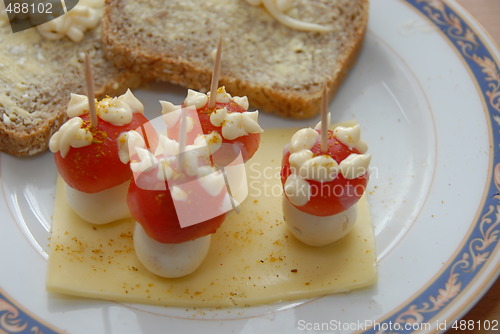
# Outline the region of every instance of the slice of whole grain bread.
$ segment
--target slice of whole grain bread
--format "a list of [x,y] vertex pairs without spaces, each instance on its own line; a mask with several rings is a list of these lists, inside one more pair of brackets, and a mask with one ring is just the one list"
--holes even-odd
[[293,0],[287,15],[305,22],[310,22],[333,28],[331,32],[324,33],[299,31],[283,25],[271,16],[263,6],[253,6],[244,0],[145,0],[140,2],[132,0],[107,0],[102,25],[104,54],[119,67],[140,72],[145,78],[176,83],[186,87],[204,91],[209,89],[213,60],[213,52],[219,36],[223,36],[223,60],[220,85],[224,85],[231,94],[248,96],[252,106],[267,111],[294,118],[304,118],[313,116],[319,113],[322,87],[327,83],[332,96],[353,63],[361,47],[368,19],[369,0]]
[[66,38],[52,41],[44,38],[34,28],[13,34],[8,23],[0,20],[0,91],[0,151],[17,156],[32,155],[45,150],[51,136],[66,119],[66,109],[71,93],[86,94],[84,68],[84,52],[89,52],[94,70],[96,96],[112,95],[124,92],[126,88],[138,86],[140,77],[132,72],[119,70],[104,58],[101,47],[100,28],[87,32],[83,41],[75,43]]

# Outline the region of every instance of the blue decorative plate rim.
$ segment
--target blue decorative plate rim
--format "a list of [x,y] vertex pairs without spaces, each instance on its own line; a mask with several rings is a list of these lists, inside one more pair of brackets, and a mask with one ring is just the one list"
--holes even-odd
[[[390,328],[390,334],[415,332],[413,329],[405,329],[403,324],[412,324],[429,323],[464,291],[470,286],[492,256],[499,251],[500,216],[500,67],[497,60],[474,30],[445,0],[404,0],[430,20],[454,46],[468,67],[482,94],[490,121],[494,147],[492,155],[488,187],[478,219],[472,226],[461,247],[455,253],[455,257],[450,260],[437,276],[419,292],[382,319],[376,321],[377,326],[362,333],[389,333],[383,328]],[[31,314],[0,289],[0,332],[12,333],[53,334],[62,333]]]
[[62,332],[53,328],[49,325],[38,319],[11,298],[0,288],[0,333],[31,334],[58,334]]
[[[445,0],[405,0],[408,4],[420,12],[435,25],[456,49],[468,67],[482,94],[491,126],[491,132],[493,143],[493,149],[489,177],[485,194],[483,205],[479,210],[478,220],[472,225],[460,248],[455,251],[455,256],[447,262],[438,275],[415,295],[394,310],[387,316],[375,322],[376,326],[362,333],[393,334],[416,332],[415,328],[435,331],[436,327],[426,328],[418,325],[423,324],[436,325],[431,322],[454,300],[473,283],[475,277],[479,274],[493,254],[499,251],[500,217],[500,100],[500,71],[498,61],[474,30]],[[500,273],[497,268],[495,276]]]

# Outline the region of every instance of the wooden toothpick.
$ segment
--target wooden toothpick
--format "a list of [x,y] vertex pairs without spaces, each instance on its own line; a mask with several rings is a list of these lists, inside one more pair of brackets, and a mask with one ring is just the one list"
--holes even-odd
[[222,36],[221,36],[218,43],[215,60],[212,75],[210,93],[210,97],[208,105],[208,108],[214,108],[216,103],[216,96],[217,92],[221,66],[222,48]]
[[[208,104],[208,108],[210,109],[215,107],[216,103],[217,92],[220,74],[221,67],[222,49],[222,36],[220,36],[219,39],[216,53],[212,75],[210,92],[210,96]],[[230,187],[226,173],[223,167],[218,167],[218,169],[222,174],[228,193],[231,205],[234,211],[238,213],[240,212],[239,207],[235,203],[234,199],[232,195]]]
[[328,89],[326,85],[326,83],[323,87],[321,106],[321,149],[322,153],[327,153],[328,151],[328,129],[329,125],[328,118]]
[[151,148],[148,137],[147,136],[146,130],[144,126],[144,124],[141,124],[140,126],[143,136],[145,143],[146,148],[149,150],[151,149]]
[[92,67],[90,61],[89,55],[86,51],[85,56],[85,72],[87,91],[91,124],[91,128],[97,128],[98,122],[95,104],[94,82],[93,75]]

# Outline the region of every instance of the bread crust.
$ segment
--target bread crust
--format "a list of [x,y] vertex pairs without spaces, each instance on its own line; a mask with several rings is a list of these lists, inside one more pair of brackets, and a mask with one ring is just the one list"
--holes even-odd
[[[26,62],[34,63],[41,59],[53,65],[49,71],[42,66],[27,66],[18,70],[26,73],[13,73],[23,79],[21,83],[12,78],[11,66],[1,66],[0,71],[0,84],[4,93],[0,98],[0,151],[16,156],[29,156],[45,151],[48,147],[49,139],[67,119],[66,109],[71,93],[78,93],[85,94],[83,62],[65,62],[62,58],[71,56],[77,59],[82,52],[89,52],[93,63],[97,98],[109,95],[121,94],[128,88],[135,88],[141,83],[140,76],[130,71],[120,71],[104,58],[100,45],[100,30],[88,32],[85,40],[79,43],[74,43],[67,40],[52,41],[44,40],[34,31],[26,31],[11,35],[10,29],[1,28],[0,39],[3,43],[4,48],[0,51],[0,58],[12,60],[16,66],[16,54],[11,53],[21,47],[35,43],[38,54],[34,57],[32,49],[28,49],[22,55],[28,54]],[[26,85],[21,95],[18,84]],[[19,113],[16,109],[22,109],[24,113]]]
[[[67,119],[66,107],[69,100],[69,96],[58,104],[57,108],[42,122],[35,127],[28,129],[21,129],[14,127],[9,127],[0,121],[0,151],[15,156],[31,156],[46,151],[48,147],[48,143],[51,137]],[[128,87],[135,87],[139,86],[141,81],[137,75],[131,75],[127,74],[119,78],[110,78],[110,82],[96,91],[96,97],[101,98],[107,95],[118,95],[124,93]]]
[[[369,4],[368,0],[357,1],[359,13],[354,26],[348,28],[352,30],[349,40],[338,57],[334,66],[328,69],[329,73],[324,79],[318,80],[310,88],[303,90],[291,89],[280,83],[263,84],[252,80],[246,80],[241,76],[228,74],[223,69],[220,80],[220,85],[224,85],[229,92],[234,95],[246,95],[253,107],[286,117],[300,119],[312,117],[319,114],[323,83],[330,88],[330,97],[333,97],[352,66],[355,62],[362,46],[367,26]],[[159,54],[156,48],[143,45],[139,47],[134,43],[129,43],[132,37],[123,31],[127,29],[125,25],[129,23],[124,17],[123,1],[115,0],[106,0],[106,7],[102,25],[103,48],[106,57],[119,67],[141,72],[150,80],[166,81],[189,88],[206,91],[210,83],[212,66],[210,62],[200,63],[173,52],[169,53]],[[143,35],[134,35],[134,40],[142,40],[150,32],[143,26]],[[208,39],[200,42],[208,49],[213,41]],[[223,41],[228,45],[234,41],[227,38]],[[166,38],[164,43],[170,42]]]
[[[202,61],[194,60],[174,52],[162,52],[161,48],[156,49],[147,44],[138,45],[138,41],[148,38],[151,33],[144,28],[143,35],[129,35],[123,33],[129,23],[122,15],[125,0],[106,0],[104,16],[100,28],[88,33],[84,42],[77,44],[72,44],[67,41],[42,41],[38,44],[42,50],[46,44],[50,52],[65,54],[69,51],[75,54],[87,51],[93,54],[98,65],[95,69],[97,97],[122,94],[127,88],[135,88],[145,82],[153,80],[166,81],[186,87],[202,91],[208,91],[211,77],[212,65],[209,57],[205,57]],[[259,74],[249,73],[250,80],[223,68],[220,83],[233,95],[247,95],[253,107],[286,117],[299,119],[312,117],[319,114],[323,83],[330,88],[330,97],[334,96],[342,82],[355,62],[362,46],[368,19],[369,0],[317,0],[327,3],[341,1],[349,1],[356,2],[357,12],[356,18],[351,27],[347,42],[343,44],[342,51],[335,59],[335,63],[327,69],[328,74],[317,80],[310,80],[297,88],[289,88],[282,82],[269,82],[253,80]],[[85,93],[83,86],[83,68],[69,70],[62,66],[56,66],[54,76],[59,76],[58,80],[47,83],[43,81],[33,83],[29,89],[34,107],[21,99],[15,100],[16,106],[23,106],[33,120],[8,122],[4,118],[13,113],[12,106],[4,104],[0,95],[0,151],[16,156],[34,155],[47,149],[50,137],[66,120],[66,107],[71,93]],[[282,33],[285,29],[278,23],[267,20],[264,9],[251,7],[242,0],[236,0],[248,7],[249,11],[260,20],[263,14],[263,23]],[[208,50],[213,44],[216,34],[214,30],[206,39],[201,47]],[[4,50],[0,51],[0,57],[14,57]],[[3,68],[0,68],[0,83],[7,87],[9,83],[2,82]],[[295,36],[285,30],[286,39]],[[306,38],[318,38],[316,34],[309,34]],[[227,44],[233,42],[225,40]],[[16,43],[22,40],[22,36]]]

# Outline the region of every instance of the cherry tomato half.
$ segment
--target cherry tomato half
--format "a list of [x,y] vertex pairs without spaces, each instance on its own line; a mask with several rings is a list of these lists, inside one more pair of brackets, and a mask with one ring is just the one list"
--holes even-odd
[[[164,181],[158,181],[157,176],[157,169],[142,173],[137,180],[132,180],[129,189],[127,200],[131,214],[141,224],[148,235],[157,241],[163,243],[179,243],[195,239],[215,232],[224,221],[226,214],[224,213],[215,217],[193,225],[185,227],[181,227],[171,193],[168,187],[168,183]],[[209,196],[201,187],[191,192],[186,202],[186,206],[180,210],[190,210],[203,216],[203,210],[199,208],[202,203]],[[216,196],[215,201],[222,203],[224,197],[226,192],[222,191]],[[160,190],[148,190],[154,188],[159,188],[152,183],[164,182]],[[148,187],[143,187],[146,183]]]
[[[320,182],[313,180],[307,180],[311,187],[311,197],[308,203],[303,206],[295,206],[300,210],[306,213],[316,216],[328,216],[336,214],[346,210],[358,201],[365,191],[369,176],[368,172],[357,178],[351,180],[344,178],[340,172],[335,179],[329,182]],[[351,149],[337,140],[331,131],[329,131],[328,138],[328,150],[326,154],[332,157],[338,164],[353,153],[361,153],[355,149]],[[282,185],[284,185],[288,177],[292,172],[289,161],[290,152],[285,150],[282,161],[281,176]],[[311,150],[315,156],[323,155],[320,142],[319,140]]]
[[[92,144],[84,147],[78,148],[71,147],[64,159],[58,151],[54,155],[56,165],[61,176],[70,187],[85,193],[95,193],[118,185],[130,179],[132,175],[129,165],[121,162],[118,153],[119,146],[117,140],[121,133],[135,129],[148,122],[144,115],[134,112],[132,121],[128,124],[123,126],[115,126],[101,119],[98,120],[98,125],[96,129],[92,129],[93,140]],[[84,125],[90,129],[90,116],[87,114],[80,117],[84,120]]]

